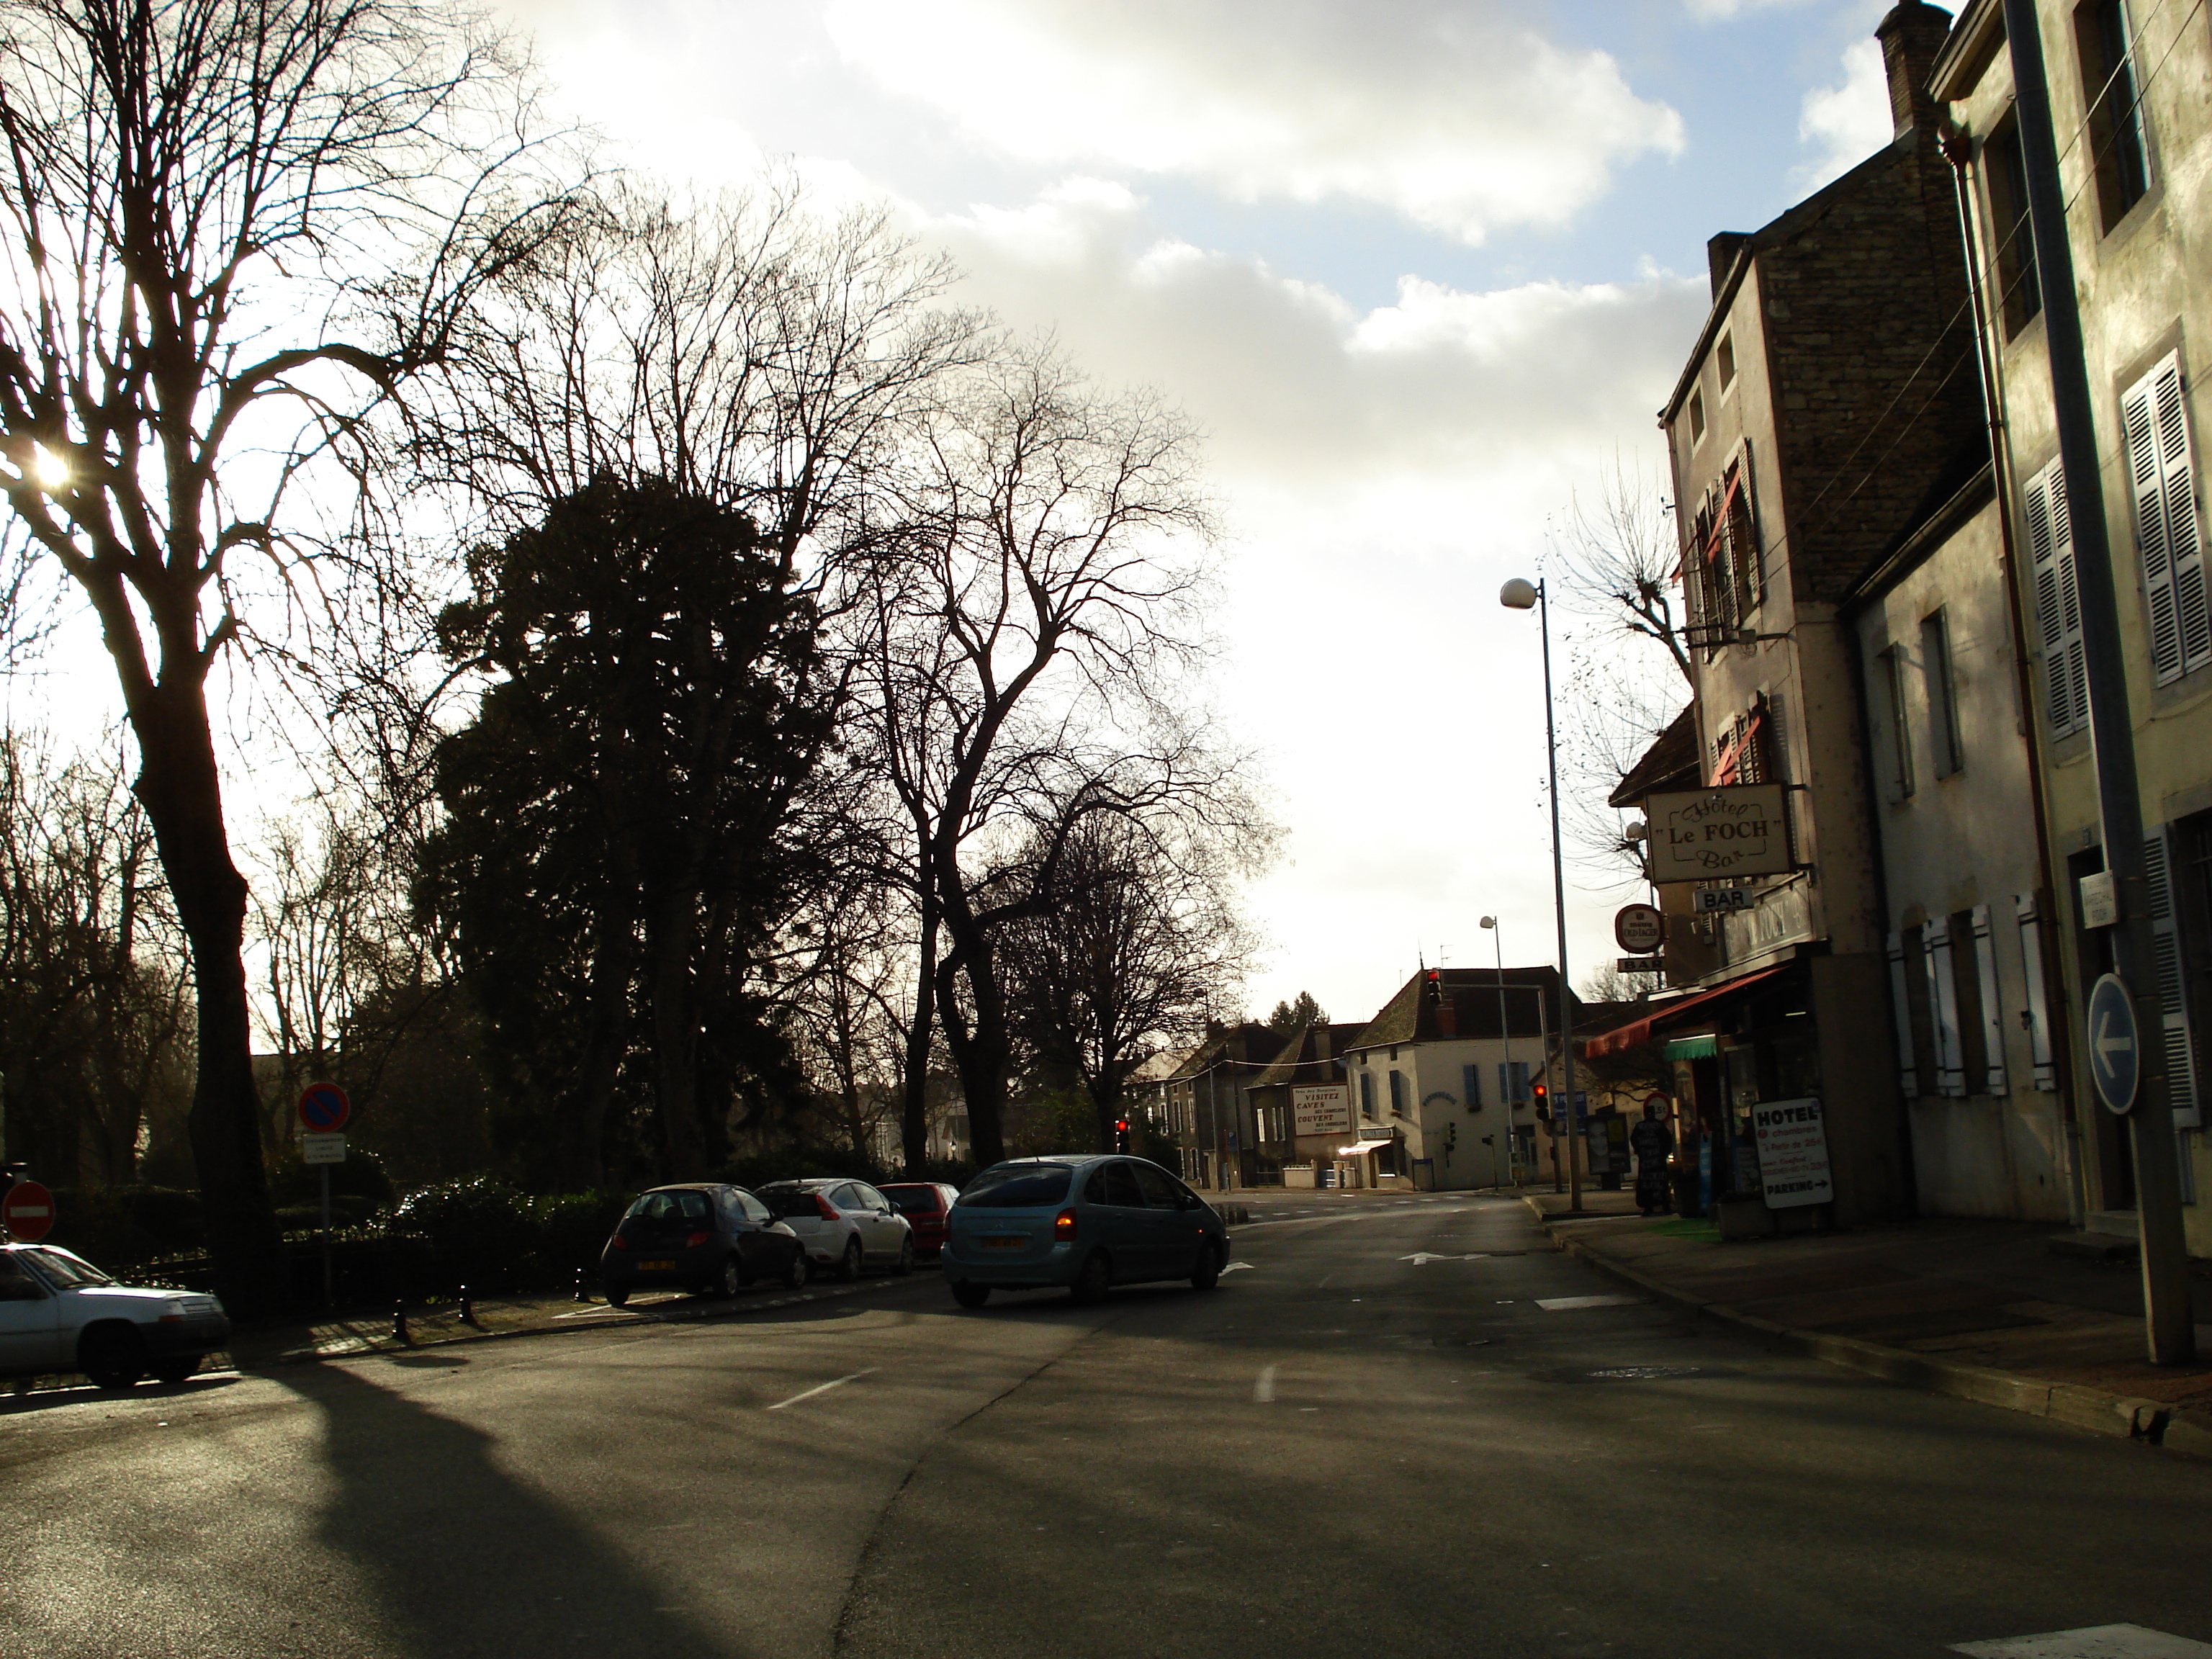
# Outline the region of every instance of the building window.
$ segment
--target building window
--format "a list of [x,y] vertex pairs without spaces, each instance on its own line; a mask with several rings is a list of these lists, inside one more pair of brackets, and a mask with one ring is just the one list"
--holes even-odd
[[1359,1096],[1362,1118],[1372,1120],[1375,1116],[1375,1095],[1373,1073],[1363,1071],[1359,1078]]
[[2008,339],[2017,334],[2040,311],[2040,291],[2029,216],[2026,166],[2016,120],[2008,114],[1984,146],[1984,173],[1990,203],[1991,234],[1995,240],[1992,265],[1999,289],[1996,310],[2002,320]]
[[1407,1115],[1406,1091],[1403,1074],[1394,1068],[1388,1074],[1390,1113],[1394,1115],[1402,1116]]
[[1692,447],[1701,442],[1706,428],[1706,421],[1702,388],[1692,390],[1688,406]]
[[1888,797],[1893,804],[1910,798],[1914,792],[1915,780],[1909,715],[1908,668],[1904,651],[1893,645],[1881,652],[1880,692],[1884,707],[1881,714],[1883,738],[1881,750],[1886,765]]
[[2088,717],[2085,647],[2063,472],[2056,460],[2027,483],[2022,495],[2035,600],[2037,630],[2046,717],[2052,737],[2063,738],[2087,729]]
[[2184,818],[2172,826],[2174,870],[2172,898],[2177,931],[2178,1005],[2188,1025],[2192,1073],[2195,1050],[2212,1048],[2212,811]]
[[1929,756],[1933,775],[1942,779],[1963,769],[1964,757],[1956,700],[1955,682],[1946,611],[1940,610],[1923,620],[1921,626],[1922,664],[1929,709]]
[[2148,190],[2148,149],[2125,0],[2090,0],[2075,9],[2075,21],[2084,100],[2089,111],[2087,129],[2103,228],[2111,231]]
[[1717,344],[1716,356],[1719,383],[1722,392],[1726,392],[1733,384],[1736,373],[1735,353],[1731,333],[1723,333]]
[[1686,562],[1686,584],[1693,642],[1717,652],[1747,629],[1764,594],[1759,550],[1753,507],[1749,447],[1745,443],[1703,501],[1693,520],[1692,551]]
[[2212,610],[2209,610],[2203,553],[2194,489],[2193,462],[2179,355],[2176,351],[2122,394],[2122,425],[2133,492],[2154,680],[2166,684],[2212,661]]

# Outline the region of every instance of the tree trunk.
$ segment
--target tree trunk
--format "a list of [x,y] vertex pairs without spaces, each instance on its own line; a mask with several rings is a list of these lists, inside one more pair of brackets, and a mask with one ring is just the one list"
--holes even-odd
[[939,921],[933,891],[926,889],[922,896],[921,938],[914,1019],[907,1032],[902,1109],[902,1146],[907,1176],[917,1176],[927,1158],[927,1082],[931,1039],[937,1016],[935,995],[936,952]]
[[259,1314],[279,1307],[285,1296],[280,1238],[269,1194],[262,1158],[259,1105],[252,1071],[247,980],[242,957],[248,888],[229,856],[217,769],[202,686],[164,683],[132,699],[131,718],[142,758],[134,792],[147,813],[191,957],[197,1004],[197,1076],[187,1124],[200,1183],[204,1224],[218,1288],[234,1313]]
[[607,1185],[606,1125],[627,1045],[632,955],[630,921],[625,890],[620,896],[611,891],[599,914],[591,975],[589,1028],[583,1071],[583,1089],[571,1165],[589,1188]]
[[664,1180],[696,1180],[706,1174],[703,1141],[697,1103],[697,1026],[692,990],[695,924],[691,896],[680,886],[656,900],[648,934],[652,980],[651,994],[656,1110],[660,1133]]

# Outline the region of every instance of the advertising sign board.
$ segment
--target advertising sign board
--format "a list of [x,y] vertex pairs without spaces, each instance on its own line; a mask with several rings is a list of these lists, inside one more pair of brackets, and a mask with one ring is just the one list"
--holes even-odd
[[1646,955],[1656,951],[1664,939],[1664,917],[1656,907],[1640,902],[1626,905],[1616,913],[1614,926],[1616,942],[1622,950],[1634,955]]
[[1779,783],[1720,786],[1699,791],[1652,795],[1646,803],[1653,881],[1662,884],[1785,873],[1795,868],[1787,819],[1787,791]]
[[1826,1202],[1834,1196],[1822,1108],[1817,1098],[1760,1103],[1750,1109],[1761,1186],[1767,1207],[1776,1209]]
[[1296,1135],[1348,1134],[1352,1125],[1350,1091],[1346,1085],[1297,1085],[1292,1088],[1293,1127]]

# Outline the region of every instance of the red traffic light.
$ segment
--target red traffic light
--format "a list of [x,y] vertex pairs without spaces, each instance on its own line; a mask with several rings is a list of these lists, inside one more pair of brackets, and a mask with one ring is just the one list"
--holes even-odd
[[1126,1133],[1130,1127],[1127,1119],[1120,1119],[1115,1121],[1115,1127],[1117,1133]]

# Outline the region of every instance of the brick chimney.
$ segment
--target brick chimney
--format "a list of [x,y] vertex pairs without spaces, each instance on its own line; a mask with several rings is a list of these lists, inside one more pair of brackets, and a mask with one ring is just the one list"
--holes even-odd
[[1927,87],[1932,65],[1951,30],[1952,15],[1940,8],[1914,0],[1905,0],[1888,13],[1876,28],[1875,36],[1881,45],[1895,133],[1900,135],[1909,128],[1932,128],[1935,111]]
[[1708,244],[1709,276],[1712,297],[1717,300],[1741,249],[1753,240],[1748,233],[1722,232],[1711,238]]

